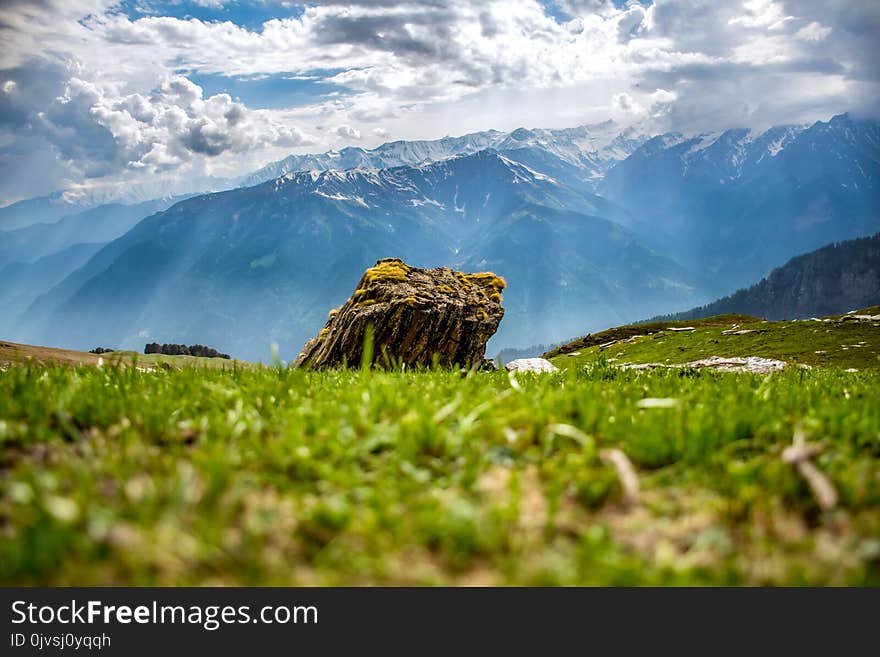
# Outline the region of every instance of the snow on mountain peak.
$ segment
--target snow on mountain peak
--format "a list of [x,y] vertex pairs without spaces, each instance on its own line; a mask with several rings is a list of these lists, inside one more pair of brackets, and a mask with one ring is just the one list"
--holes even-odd
[[504,152],[514,161],[518,150],[526,160],[529,153],[545,152],[570,166],[585,169],[585,179],[601,178],[606,170],[631,153],[647,139],[647,135],[635,126],[621,130],[619,125],[611,120],[601,123],[562,129],[530,129],[521,127],[509,132],[493,130],[471,133],[458,137],[445,137],[436,140],[392,141],[368,150],[353,146],[320,154],[291,155],[240,179],[240,186],[251,186],[295,171],[336,169],[345,170],[364,166],[384,169],[399,166],[425,166],[459,156],[472,154],[488,149]]

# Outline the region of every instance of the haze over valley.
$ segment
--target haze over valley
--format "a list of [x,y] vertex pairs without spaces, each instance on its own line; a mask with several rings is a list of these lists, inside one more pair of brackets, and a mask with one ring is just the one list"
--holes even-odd
[[719,5],[679,0],[648,2],[456,2],[443,9],[433,3],[336,3],[136,2],[13,3],[0,30],[12,46],[0,63],[0,336],[20,342],[79,349],[101,346],[139,350],[148,342],[208,345],[242,359],[293,359],[334,308],[348,298],[361,273],[383,257],[400,257],[415,266],[494,272],[506,279],[505,316],[489,350],[555,343],[591,331],[698,307],[754,284],[793,257],[880,231],[880,130],[871,28],[880,18],[873,3],[848,3],[846,12],[821,4],[765,0]]

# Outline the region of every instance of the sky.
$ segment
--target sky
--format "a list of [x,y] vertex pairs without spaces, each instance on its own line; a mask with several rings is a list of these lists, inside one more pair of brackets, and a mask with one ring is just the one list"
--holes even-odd
[[880,3],[875,0],[617,0],[323,0],[304,4],[279,0],[0,0],[0,205],[58,190],[117,190],[166,182],[170,191],[240,175],[292,153],[319,152],[352,145],[368,148],[393,139],[429,139],[493,128],[567,127],[613,119],[623,125],[638,123],[655,132],[674,130],[685,133],[825,120],[844,111],[875,118],[880,112]]

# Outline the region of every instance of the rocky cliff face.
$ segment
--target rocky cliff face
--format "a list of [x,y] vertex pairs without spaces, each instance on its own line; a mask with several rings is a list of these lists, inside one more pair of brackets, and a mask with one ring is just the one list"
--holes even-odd
[[487,341],[496,331],[504,312],[501,306],[501,292],[506,285],[503,279],[489,272],[466,274],[445,267],[422,269],[409,266],[397,258],[382,259],[365,272],[351,298],[339,308],[331,311],[328,320],[317,336],[306,343],[296,362],[296,366],[319,368],[361,364],[364,359],[381,366],[427,367],[435,362],[442,367],[460,366],[472,367],[481,365]]

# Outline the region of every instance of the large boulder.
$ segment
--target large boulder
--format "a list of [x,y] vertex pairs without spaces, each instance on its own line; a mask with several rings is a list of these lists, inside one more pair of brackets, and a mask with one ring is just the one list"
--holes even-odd
[[426,367],[436,363],[441,366],[478,367],[482,364],[487,341],[496,331],[504,312],[501,306],[501,292],[506,284],[502,278],[488,272],[467,274],[445,267],[422,269],[409,266],[396,257],[379,261],[364,274],[351,298],[339,308],[331,311],[328,320],[317,336],[306,343],[295,365],[316,368],[361,365],[368,333],[372,333],[372,363],[382,366]]

